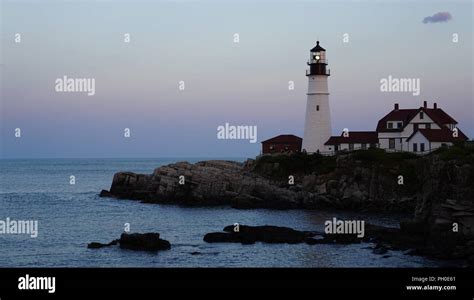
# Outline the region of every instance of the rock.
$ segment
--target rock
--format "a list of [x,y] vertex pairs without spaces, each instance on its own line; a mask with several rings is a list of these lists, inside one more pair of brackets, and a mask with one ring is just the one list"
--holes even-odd
[[108,246],[107,244],[104,244],[96,242],[92,242],[88,244],[87,248],[94,249],[96,249]]
[[[243,163],[219,160],[204,161],[193,164],[186,162],[179,162],[160,167],[154,170],[153,174],[137,174],[130,172],[115,173],[110,192],[103,190],[100,196],[136,200],[151,203],[167,203],[190,206],[225,205],[243,209],[258,208],[289,209],[297,208],[313,209],[321,206],[355,210],[415,212],[416,220],[425,221],[432,216],[437,216],[437,220],[451,221],[456,220],[463,224],[463,229],[474,236],[474,213],[472,202],[460,200],[474,199],[474,188],[471,182],[474,162],[472,156],[464,158],[462,163],[455,159],[447,161],[434,154],[416,158],[409,156],[387,153],[377,149],[343,154],[338,154],[335,158],[301,154],[272,157],[264,156]],[[297,181],[295,186],[288,186],[288,174],[293,174]],[[404,174],[404,186],[398,185],[397,174]],[[185,176],[185,185],[179,184],[179,175]]]
[[105,244],[96,242],[92,242],[88,244],[87,248],[92,249],[97,249],[114,245],[117,245],[118,241],[119,240],[114,240],[107,244]]
[[474,267],[474,255],[471,255],[468,259],[467,261],[468,265],[468,266],[473,267]]
[[[170,203],[188,206],[229,205],[236,208],[264,208],[287,209],[299,207],[298,196],[301,191],[277,185],[271,181],[248,171],[249,164],[245,165],[237,162],[215,160],[217,161],[204,161],[193,164],[186,162],[180,162],[156,168],[152,175],[137,174],[130,172],[115,173],[110,192],[102,191],[103,196],[111,196],[122,199],[140,200],[147,203]],[[182,174],[185,178],[185,185],[179,184],[179,178]]]
[[254,244],[256,241],[256,237],[250,234],[234,233],[213,232],[215,233],[208,233],[204,236],[203,240],[206,242],[211,243],[235,243],[250,244]]
[[420,235],[427,234],[429,230],[429,225],[424,222],[417,220],[405,220],[400,222],[400,230],[404,233],[409,234]]
[[99,197],[114,197],[113,194],[106,190],[102,190],[99,195]]
[[126,233],[122,233],[119,242],[120,248],[125,249],[147,251],[151,251],[168,250],[171,248],[171,244],[167,241],[160,238],[160,233],[146,233],[142,234],[138,233],[130,234]]
[[286,243],[290,244],[303,243],[307,243],[312,244],[317,243],[317,240],[311,239],[318,233],[305,231],[298,231],[287,227],[269,226],[268,225],[262,226],[253,226],[239,225],[239,232],[234,232],[234,225],[224,227],[224,232],[207,233],[204,237],[204,241],[211,243],[220,242],[226,242],[248,244],[252,244],[258,241],[265,243]]
[[131,234],[125,233],[121,233],[120,239],[114,240],[107,244],[104,244],[96,242],[89,243],[87,247],[90,249],[97,249],[110,246],[119,244],[120,248],[125,249],[147,251],[154,251],[167,250],[171,248],[171,244],[167,241],[160,238],[160,233],[143,233],[145,234],[135,233]]

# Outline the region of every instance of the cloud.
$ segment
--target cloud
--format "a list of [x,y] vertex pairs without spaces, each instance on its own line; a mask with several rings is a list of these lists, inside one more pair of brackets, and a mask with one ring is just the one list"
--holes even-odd
[[452,18],[451,14],[448,12],[439,12],[435,14],[434,15],[425,17],[423,20],[423,24],[432,23],[447,22],[451,20]]

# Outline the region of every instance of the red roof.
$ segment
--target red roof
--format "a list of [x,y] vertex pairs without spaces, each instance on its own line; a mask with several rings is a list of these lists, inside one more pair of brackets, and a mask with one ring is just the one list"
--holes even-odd
[[[441,127],[445,124],[457,124],[457,121],[455,120],[440,108],[427,108],[421,107],[417,109],[403,109],[393,110],[384,117],[379,120],[377,127],[377,132],[394,132],[403,131],[404,127],[421,111],[422,111],[436,123]],[[403,127],[399,128],[387,129],[387,121],[403,121]]]
[[374,144],[378,143],[378,136],[377,132],[373,131],[350,131],[348,137],[344,137],[342,132],[341,136],[334,136],[330,137],[328,141],[324,144],[327,145],[336,145],[344,143],[365,143]]
[[428,141],[433,142],[448,142],[465,141],[468,139],[466,135],[460,130],[458,128],[458,137],[453,137],[453,133],[449,128],[445,127],[441,128],[443,129],[418,129],[420,130],[414,132],[407,140],[408,141],[418,132],[420,132]]
[[297,144],[301,144],[302,142],[302,138],[299,137],[294,135],[289,134],[287,135],[280,135],[261,142],[262,143],[284,144],[293,144],[293,143]]

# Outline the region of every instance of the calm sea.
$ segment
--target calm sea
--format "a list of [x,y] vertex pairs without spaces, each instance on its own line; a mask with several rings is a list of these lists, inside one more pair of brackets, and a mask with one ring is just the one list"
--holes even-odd
[[[227,244],[206,244],[202,239],[205,233],[223,230],[224,226],[236,223],[251,225],[271,225],[286,226],[301,230],[323,230],[324,221],[333,217],[342,218],[363,219],[372,223],[396,227],[398,223],[397,217],[344,212],[295,210],[279,211],[261,209],[253,210],[239,210],[226,207],[202,208],[186,208],[170,205],[144,204],[134,201],[99,198],[98,193],[103,189],[109,189],[114,173],[120,171],[130,171],[142,173],[152,173],[155,167],[179,160],[171,159],[45,159],[41,160],[0,160],[0,220],[38,220],[39,233],[37,239],[24,235],[0,234],[0,267],[413,267],[442,266],[446,263],[413,256],[405,255],[401,252],[389,251],[389,257],[373,254],[368,244],[340,245],[286,245],[257,243],[253,245]],[[93,241],[108,242],[119,237],[126,223],[130,223],[131,232],[159,232],[163,238],[171,242],[172,250],[155,253],[136,252],[115,247],[99,249],[87,249],[87,244]],[[70,185],[70,176],[75,176],[75,185]],[[187,159],[192,163],[200,159]]]

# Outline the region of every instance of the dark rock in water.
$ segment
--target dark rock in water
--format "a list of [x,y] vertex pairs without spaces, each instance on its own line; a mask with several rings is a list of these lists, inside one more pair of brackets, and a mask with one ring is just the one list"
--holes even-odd
[[323,239],[317,239],[310,237],[304,239],[304,242],[309,245],[313,245],[322,243]]
[[207,233],[204,237],[204,241],[211,243],[220,242],[226,242],[248,244],[252,244],[258,241],[266,243],[286,243],[290,244],[303,243],[315,244],[318,240],[311,239],[318,233],[306,231],[298,231],[287,227],[269,226],[253,226],[239,225],[238,231],[235,231],[234,225],[224,227],[224,232]]
[[94,249],[98,249],[100,248],[109,246],[110,245],[96,242],[92,242],[88,244],[87,248]]
[[146,233],[142,234],[138,233],[130,234],[126,233],[122,233],[122,234],[119,240],[120,248],[125,249],[135,250],[150,251],[169,250],[171,248],[171,244],[167,241],[160,238],[160,233]]
[[89,243],[87,247],[90,249],[97,249],[110,246],[119,244],[120,248],[125,249],[147,251],[152,251],[167,250],[171,248],[171,244],[167,241],[160,238],[160,233],[143,233],[145,234],[135,233],[133,234],[123,233],[119,240],[114,240],[107,244],[104,244],[96,242]]
[[108,191],[106,190],[102,190],[99,195],[99,197],[114,197],[114,195]]
[[220,243],[224,242],[225,243],[235,243],[250,244],[254,244],[256,241],[256,235],[237,233],[213,232],[215,233],[209,233],[205,235],[203,239],[205,242],[212,243]]
[[118,244],[118,240],[114,240],[107,244],[105,244],[96,242],[92,242],[88,244],[87,248],[92,249],[97,249],[114,245],[116,245]]

